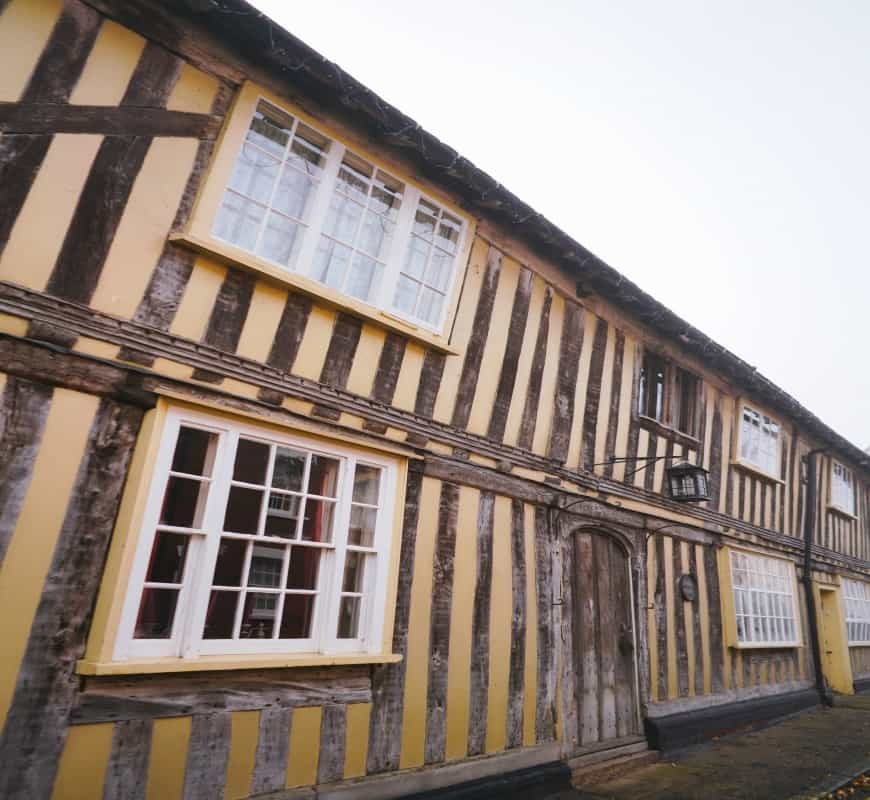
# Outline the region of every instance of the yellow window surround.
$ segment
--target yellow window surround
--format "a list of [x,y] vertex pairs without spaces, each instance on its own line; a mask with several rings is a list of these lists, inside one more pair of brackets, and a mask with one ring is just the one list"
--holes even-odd
[[[250,82],[242,87],[218,141],[216,151],[196,201],[190,221],[185,229],[169,236],[172,241],[236,267],[254,272],[260,278],[302,292],[329,306],[345,310],[383,328],[394,331],[447,354],[456,354],[460,351],[448,342],[475,231],[475,222],[440,192],[415,180],[366,146],[352,139],[345,130],[308,114],[293,104]],[[415,190],[421,188],[448,212],[462,220],[464,229],[455,258],[453,283],[447,296],[443,320],[438,330],[431,330],[388,310],[357,299],[327,286],[299,271],[288,269],[213,235],[212,227],[255,110],[260,101],[265,101],[299,120],[340,145],[347,144],[354,154],[385,170]]]
[[[378,643],[366,652],[293,652],[233,653],[184,657],[172,656],[115,658],[115,652],[121,636],[122,618],[131,576],[142,536],[148,533],[142,529],[147,507],[152,500],[152,485],[168,419],[174,413],[186,409],[193,413],[206,411],[211,418],[237,424],[244,424],[245,416],[216,409],[212,406],[160,397],[155,408],[147,412],[134,452],[108,556],[85,654],[77,664],[77,673],[90,675],[176,672],[371,663],[393,663],[402,659],[391,652],[401,539],[402,515],[399,510],[404,506],[408,458],[402,458],[396,447],[379,448],[376,442],[365,445],[374,455],[381,454],[396,461],[395,484],[390,495],[393,509],[388,548],[384,556],[386,586]],[[313,431],[310,427],[298,428],[291,423],[257,420],[257,426],[263,433],[300,435],[328,447],[344,441],[337,433]]]

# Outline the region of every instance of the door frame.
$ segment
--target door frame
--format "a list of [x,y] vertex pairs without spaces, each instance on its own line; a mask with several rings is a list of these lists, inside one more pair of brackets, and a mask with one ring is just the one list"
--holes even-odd
[[[561,665],[560,718],[562,756],[567,758],[584,752],[580,737],[576,704],[576,682],[574,670],[575,617],[574,612],[574,580],[576,543],[577,535],[582,533],[603,536],[613,540],[626,556],[626,565],[629,571],[629,602],[633,625],[634,655],[635,709],[639,737],[643,736],[644,710],[649,682],[646,621],[646,615],[638,608],[639,598],[646,597],[646,558],[641,556],[644,539],[644,529],[619,526],[594,520],[585,520],[573,514],[573,519],[563,519],[560,525],[561,553],[560,580],[553,583],[561,588],[561,597],[554,598],[554,609],[559,615],[560,634],[557,638],[557,657]],[[601,745],[597,745],[592,749],[601,749]]]

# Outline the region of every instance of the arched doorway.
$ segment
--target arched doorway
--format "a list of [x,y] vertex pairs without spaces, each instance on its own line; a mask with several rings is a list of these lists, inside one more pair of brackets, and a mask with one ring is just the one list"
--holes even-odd
[[573,645],[578,739],[581,747],[637,736],[641,733],[638,698],[636,630],[629,554],[623,544],[614,537],[598,530],[581,529],[574,534],[573,599]]

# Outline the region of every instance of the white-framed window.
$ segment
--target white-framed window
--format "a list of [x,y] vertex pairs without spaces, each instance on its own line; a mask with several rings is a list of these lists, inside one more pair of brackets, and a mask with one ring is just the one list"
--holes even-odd
[[855,503],[854,480],[852,472],[837,461],[832,461],[830,501],[832,505],[844,512],[854,515],[855,511]]
[[870,645],[870,583],[843,578],[841,582],[845,602],[847,635],[849,645]]
[[744,404],[742,410],[740,432],[740,459],[772,476],[778,476],[780,469],[779,459],[780,455],[780,426],[776,421]]
[[737,640],[740,645],[763,647],[795,646],[800,640],[797,620],[795,597],[795,577],[791,564],[784,560],[736,550],[730,550],[730,562]]
[[251,653],[370,653],[382,650],[383,621],[398,464],[396,460],[345,446],[325,445],[319,441],[178,408],[168,410],[124,605],[115,658]]
[[465,228],[463,221],[410,184],[404,183],[335,140],[329,138],[262,98],[258,103],[212,226],[212,235],[290,271],[310,277],[335,290],[436,332],[444,325]]

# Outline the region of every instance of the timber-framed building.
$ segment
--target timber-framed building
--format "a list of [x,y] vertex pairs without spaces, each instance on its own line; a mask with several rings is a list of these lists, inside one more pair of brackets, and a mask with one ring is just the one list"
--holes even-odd
[[[672,313],[443,143],[241,0],[0,0],[0,642],[0,796],[10,799],[394,798],[500,779],[507,772],[529,797],[570,778],[570,765],[670,748],[819,703],[832,691],[851,692],[870,683],[870,458],[742,361]],[[665,486],[668,467],[679,460],[709,470],[710,500],[691,505],[674,502]]]

